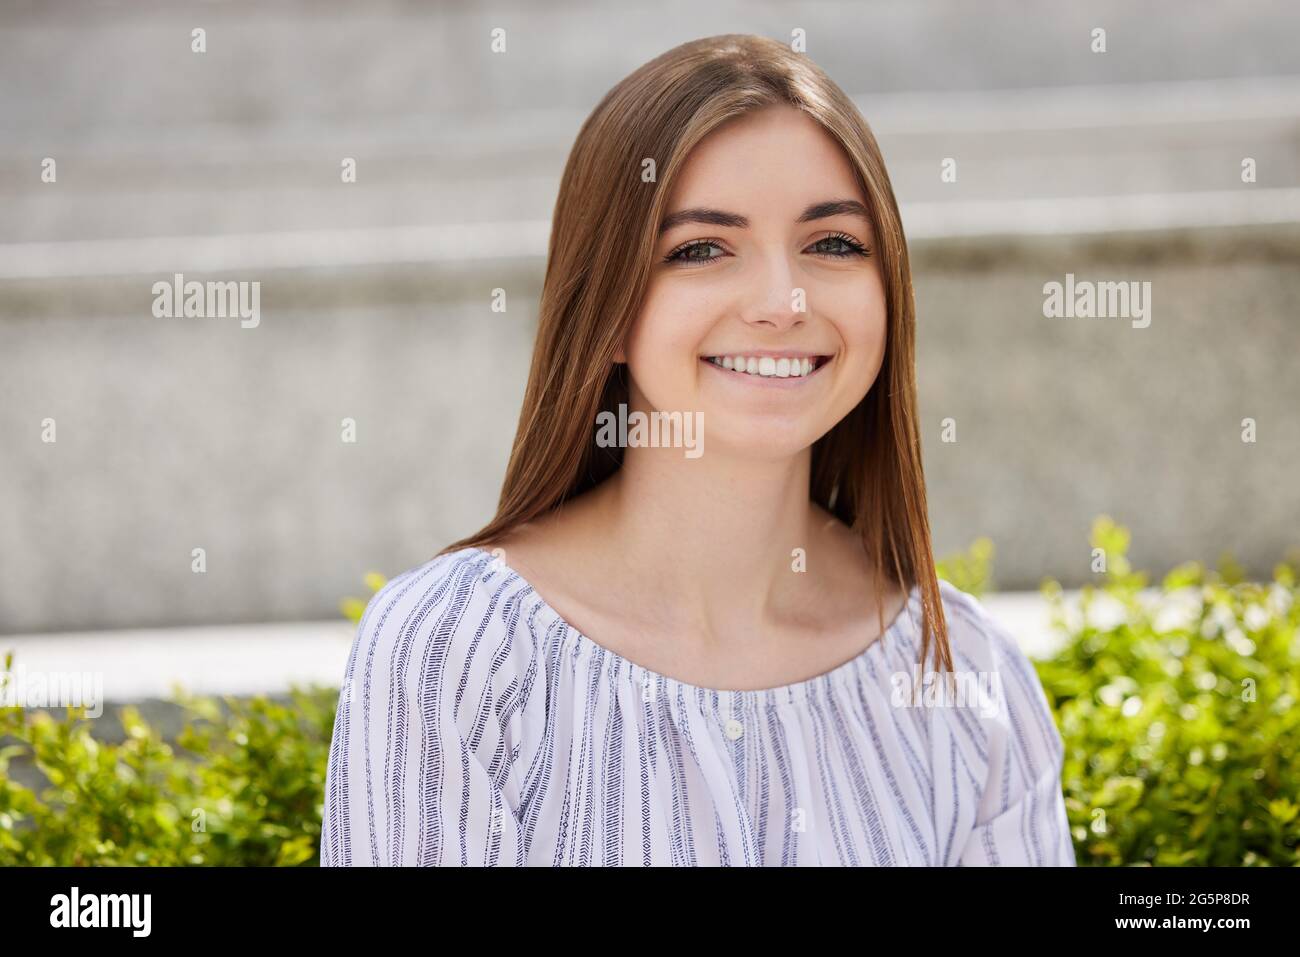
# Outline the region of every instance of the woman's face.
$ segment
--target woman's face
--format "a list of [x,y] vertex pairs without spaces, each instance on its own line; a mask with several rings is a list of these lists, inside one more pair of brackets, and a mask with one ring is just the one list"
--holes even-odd
[[645,303],[618,358],[629,365],[633,406],[661,412],[703,412],[704,449],[765,458],[789,456],[810,446],[858,404],[877,377],[885,349],[886,305],[866,203],[848,160],[836,142],[802,111],[780,105],[741,117],[715,130],[693,150],[669,198]]

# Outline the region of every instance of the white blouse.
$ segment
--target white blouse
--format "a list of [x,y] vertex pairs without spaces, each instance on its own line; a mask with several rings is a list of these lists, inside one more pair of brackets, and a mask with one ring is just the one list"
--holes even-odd
[[327,771],[320,861],[322,865],[1075,865],[1060,782],[1063,746],[1034,667],[975,598],[940,582],[958,684],[913,685],[919,653],[919,590],[881,637],[852,659],[815,678],[762,690],[717,690],[696,686],[641,668],[569,626],[521,576],[483,549],[467,548],[435,558],[390,580],[369,602],[351,651],[340,695]]

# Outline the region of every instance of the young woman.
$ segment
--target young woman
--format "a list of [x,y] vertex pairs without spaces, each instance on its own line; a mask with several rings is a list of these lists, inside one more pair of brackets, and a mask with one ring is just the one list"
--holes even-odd
[[[610,90],[581,129],[563,174],[553,224],[533,363],[498,511],[486,528],[390,581],[369,603],[347,666],[327,773],[321,864],[1074,865],[1059,779],[1063,746],[1032,665],[977,601],[936,578],[929,536],[914,383],[915,320],[905,239],[882,157],[867,125],[845,94],[804,56],[764,38],[725,35],[683,44],[643,66]],[[682,428],[608,428],[643,416]]]

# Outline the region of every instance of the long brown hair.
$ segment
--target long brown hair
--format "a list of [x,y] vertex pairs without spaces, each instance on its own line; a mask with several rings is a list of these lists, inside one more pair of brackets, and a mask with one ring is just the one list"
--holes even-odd
[[[621,465],[622,450],[597,446],[594,425],[598,413],[629,401],[624,367],[613,360],[640,309],[649,278],[657,232],[673,184],[694,145],[727,120],[776,104],[792,105],[814,118],[844,148],[868,200],[886,295],[887,342],[879,376],[863,400],[812,447],[810,497],[861,535],[878,583],[886,575],[906,591],[919,584],[923,608],[921,666],[934,639],[937,659],[951,672],[952,662],[931,547],[917,415],[914,360],[915,314],[907,249],[899,213],[881,153],[867,124],[849,98],[811,61],[774,40],[750,35],[724,35],[687,42],[646,63],[610,89],[581,127],[564,169],[552,222],[538,330],[521,414],[495,518],[478,532],[446,547],[439,554],[470,546],[485,547],[600,483]],[[611,235],[633,237],[632,242],[613,244],[601,241]]]

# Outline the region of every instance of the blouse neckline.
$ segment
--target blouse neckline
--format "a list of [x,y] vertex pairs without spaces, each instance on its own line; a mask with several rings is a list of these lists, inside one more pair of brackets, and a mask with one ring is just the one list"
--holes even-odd
[[870,644],[847,660],[818,675],[782,685],[756,689],[721,689],[696,685],[644,667],[599,643],[572,625],[550,605],[524,576],[495,555],[477,546],[469,546],[470,550],[478,553],[516,577],[536,600],[538,611],[551,618],[553,624],[565,630],[566,642],[585,654],[601,656],[613,664],[617,673],[626,672],[637,687],[648,684],[659,689],[665,689],[675,698],[682,694],[694,697],[699,703],[709,698],[715,701],[756,701],[764,703],[801,701],[819,690],[829,690],[832,685],[841,684],[868,667],[872,656],[883,653],[885,642],[901,628],[919,597],[919,582],[911,587],[904,605],[887,626]]

